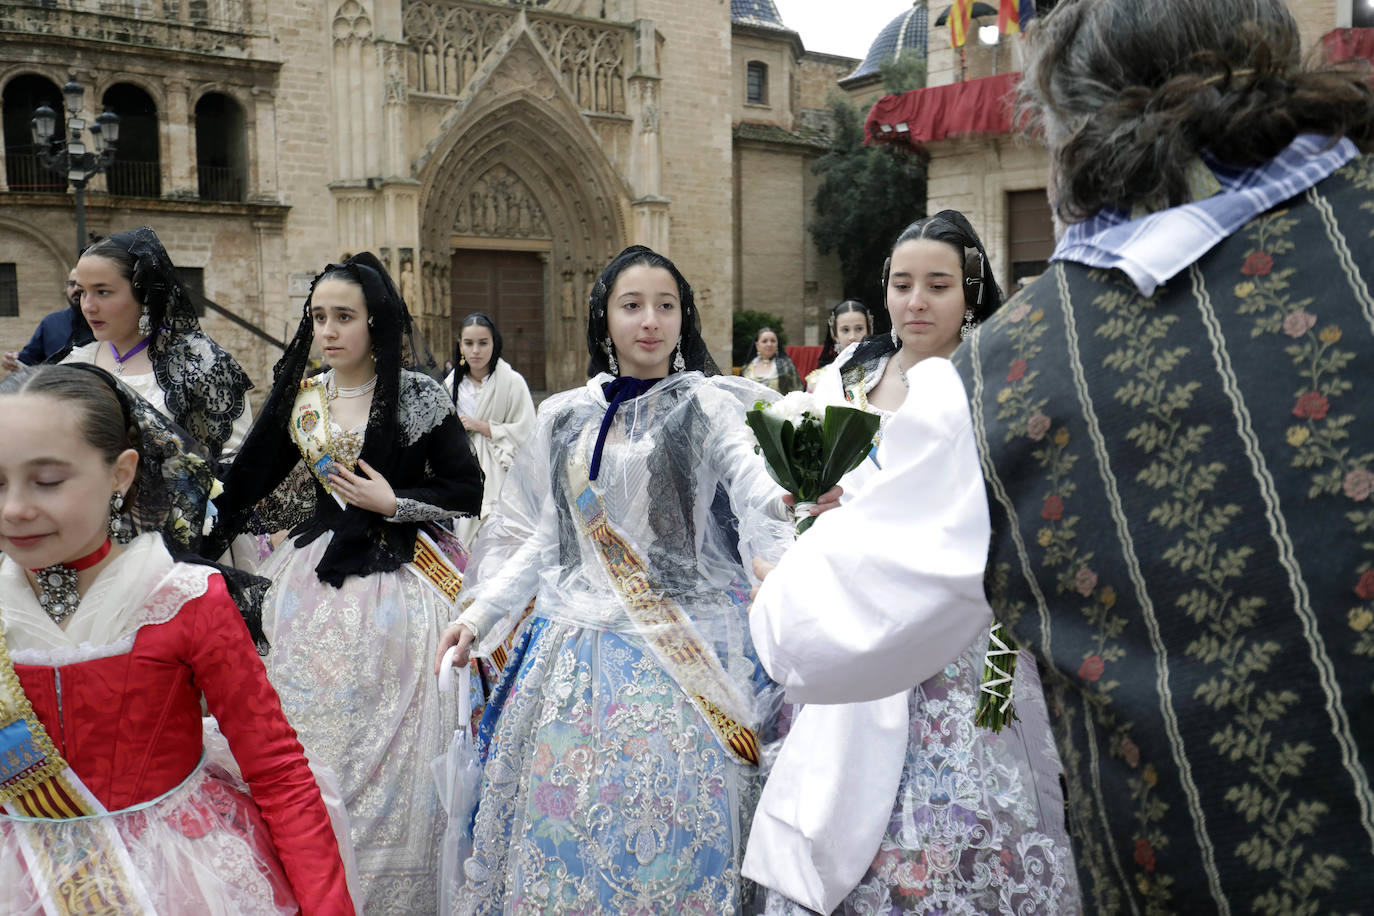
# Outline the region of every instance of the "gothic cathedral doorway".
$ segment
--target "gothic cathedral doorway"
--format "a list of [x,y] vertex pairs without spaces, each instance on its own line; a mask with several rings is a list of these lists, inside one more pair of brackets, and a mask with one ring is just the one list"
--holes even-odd
[[462,320],[474,312],[481,311],[490,315],[502,335],[504,359],[523,376],[532,392],[546,390],[546,357],[544,292],[545,288],[543,260],[538,252],[456,249],[451,258],[451,309],[454,341],[459,340]]

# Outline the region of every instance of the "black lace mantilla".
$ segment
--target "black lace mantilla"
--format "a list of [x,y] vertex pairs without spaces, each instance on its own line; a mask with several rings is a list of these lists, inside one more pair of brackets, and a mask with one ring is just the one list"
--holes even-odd
[[202,331],[188,294],[176,274],[167,251],[151,228],[146,226],[111,236],[110,241],[126,249],[136,258],[131,283],[147,311],[153,329],[148,353],[156,379],[163,392],[168,410],[179,425],[206,446],[212,458],[216,458],[231,435],[233,425],[245,408],[244,395],[254,386],[236,360]]

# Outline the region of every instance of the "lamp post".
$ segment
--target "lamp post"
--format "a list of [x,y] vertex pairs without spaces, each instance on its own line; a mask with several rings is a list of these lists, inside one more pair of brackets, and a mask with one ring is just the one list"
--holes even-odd
[[[31,124],[32,137],[39,161],[43,167],[64,177],[64,181],[71,183],[75,191],[77,255],[84,249],[86,239],[84,194],[89,180],[107,169],[114,159],[119,135],[119,117],[109,110],[105,111],[87,128],[83,114],[84,88],[72,78],[62,89],[67,117],[68,137],[59,145],[55,145],[57,130],[57,115],[49,106],[41,105],[35,112]],[[92,149],[87,149],[83,132],[90,132]]]

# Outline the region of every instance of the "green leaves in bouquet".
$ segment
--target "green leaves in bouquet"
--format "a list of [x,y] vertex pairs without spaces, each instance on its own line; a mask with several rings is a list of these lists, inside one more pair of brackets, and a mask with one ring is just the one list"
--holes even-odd
[[[800,502],[814,502],[867,457],[880,422],[879,416],[854,408],[832,406],[826,407],[824,419],[820,420],[810,414],[798,425],[768,413],[766,403],[761,402],[746,414],[746,421],[754,433],[770,476]],[[802,533],[814,523],[814,516],[798,522],[797,533]]]
[[798,490],[798,482],[794,479],[791,452],[795,431],[792,423],[766,413],[764,409],[767,405],[761,401],[755,408],[746,413],[746,421],[756,437],[758,451],[762,454],[769,474],[783,489],[795,494]]
[[858,466],[870,452],[881,421],[879,416],[856,408],[829,405],[826,410],[822,436],[824,444],[825,462],[820,476],[823,482],[827,482],[826,490],[838,483],[843,476]]

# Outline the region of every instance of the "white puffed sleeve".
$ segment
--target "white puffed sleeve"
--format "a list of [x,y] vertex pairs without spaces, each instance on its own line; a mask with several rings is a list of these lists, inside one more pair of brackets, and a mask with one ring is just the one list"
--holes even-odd
[[964,650],[990,623],[993,616],[984,596],[983,579],[990,537],[988,508],[965,390],[952,362],[930,357],[908,372],[911,394],[887,426],[878,456],[881,468],[845,506],[823,514],[766,578],[750,614],[751,631],[759,656],[768,673],[785,688],[789,700],[801,703],[853,703],[883,698],[919,685]]

